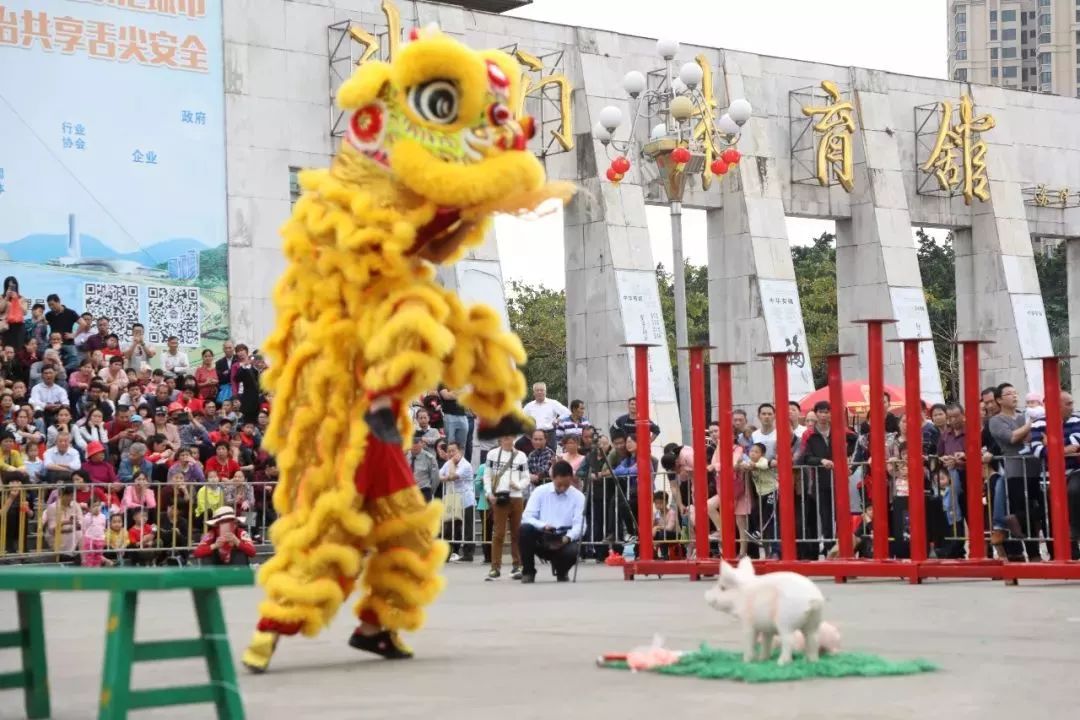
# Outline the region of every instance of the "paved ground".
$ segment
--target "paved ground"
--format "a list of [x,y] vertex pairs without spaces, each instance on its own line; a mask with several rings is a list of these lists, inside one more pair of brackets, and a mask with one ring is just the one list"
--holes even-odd
[[[401,664],[364,659],[344,644],[353,623],[344,609],[331,629],[317,639],[284,641],[269,674],[240,678],[250,719],[265,720],[304,718],[398,718],[402,720],[577,717],[606,719],[743,717],[755,720],[946,717],[952,720],[1032,717],[1061,718],[1075,714],[1080,663],[1080,585],[1029,584],[1014,589],[990,582],[936,582],[916,587],[889,581],[821,585],[829,601],[827,616],[841,627],[846,647],[898,658],[921,656],[941,664],[943,672],[906,678],[854,679],[751,686],[727,682],[639,675],[594,668],[594,657],[605,651],[628,650],[662,631],[671,647],[690,649],[703,640],[737,647],[734,621],[707,608],[701,597],[707,585],[672,578],[624,583],[614,569],[586,565],[576,585],[483,583],[480,565],[449,567],[450,587],[431,612],[428,629],[412,639],[419,658]],[[54,719],[77,720],[93,717],[100,675],[105,596],[54,594],[45,599]],[[195,621],[188,601],[177,593],[153,595],[140,609],[138,639],[187,636]],[[237,653],[247,641],[259,595],[253,588],[225,591],[232,644]],[[197,662],[176,662],[136,668],[135,687],[173,682],[194,683],[205,679],[205,669]],[[140,712],[138,718],[212,718],[205,705]],[[5,692],[0,703],[0,718],[21,717],[20,696]],[[9,626],[14,613],[13,598],[1,597],[0,625]],[[11,668],[16,653],[0,650],[0,671]]]

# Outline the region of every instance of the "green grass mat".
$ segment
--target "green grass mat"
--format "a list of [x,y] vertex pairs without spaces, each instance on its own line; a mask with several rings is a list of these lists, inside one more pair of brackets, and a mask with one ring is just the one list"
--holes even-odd
[[[744,663],[741,652],[727,651],[709,647],[703,644],[698,651],[684,654],[676,664],[657,668],[651,672],[670,675],[691,676],[710,679],[726,679],[755,683],[792,681],[816,678],[873,677],[916,674],[938,670],[937,666],[925,660],[891,661],[875,655],[858,653],[843,653],[822,656],[818,663],[810,663],[797,654],[791,664],[782,667],[775,663],[778,652],[771,661]],[[601,665],[612,669],[630,669],[625,661],[614,661]]]

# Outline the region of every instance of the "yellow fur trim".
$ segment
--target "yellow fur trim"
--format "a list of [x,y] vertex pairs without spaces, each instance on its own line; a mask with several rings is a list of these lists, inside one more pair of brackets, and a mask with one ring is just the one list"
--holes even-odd
[[463,165],[441,162],[422,146],[414,141],[403,139],[396,143],[391,161],[392,170],[410,190],[440,205],[454,207],[465,207],[495,202],[499,198],[507,196],[507,188],[521,188],[527,192],[534,192],[543,185],[544,177],[543,168],[534,156],[523,153],[508,153],[492,157],[474,165]]
[[390,81],[392,71],[389,64],[377,61],[369,61],[360,66],[340,87],[337,94],[337,102],[340,108],[348,110],[357,109],[376,100],[386,83]]

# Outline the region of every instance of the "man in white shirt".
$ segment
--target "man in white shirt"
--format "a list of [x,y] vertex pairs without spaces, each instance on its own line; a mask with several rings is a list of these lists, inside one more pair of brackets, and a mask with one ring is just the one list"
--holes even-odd
[[762,443],[766,448],[766,457],[772,466],[775,466],[777,435],[777,431],[775,423],[776,417],[774,405],[764,402],[758,409],[759,428],[751,433],[751,443]]
[[555,431],[559,420],[564,417],[570,415],[570,410],[557,400],[546,397],[546,383],[538,382],[533,385],[534,399],[525,405],[523,412],[535,421],[535,428],[544,431],[548,439],[548,446],[555,448]]
[[533,491],[524,512],[520,536],[520,542],[523,566],[522,583],[534,583],[536,574],[535,559],[538,556],[551,562],[557,582],[568,582],[568,572],[578,560],[579,541],[585,528],[584,509],[585,499],[583,493],[572,486],[573,468],[565,461],[558,461],[551,468],[552,482],[540,486]]
[[[447,444],[448,461],[439,469],[439,478],[443,485],[444,519],[448,517],[449,533],[444,531],[444,539],[448,539],[451,545],[451,554],[448,562],[472,562],[474,551],[473,539],[475,496],[473,484],[474,472],[469,462],[464,458],[461,446],[456,441]],[[422,444],[421,434],[415,433],[416,444]]]
[[185,375],[191,372],[187,354],[179,351],[178,338],[175,336],[170,336],[167,340],[167,349],[162,356],[162,369],[167,377],[175,377],[178,375]]
[[51,424],[56,413],[61,407],[69,407],[70,403],[67,391],[55,383],[56,371],[52,366],[46,366],[41,372],[42,382],[33,387],[30,394],[30,403],[35,410],[43,412],[46,425]]
[[79,454],[71,445],[71,435],[66,432],[60,432],[57,436],[55,445],[46,451],[43,459],[47,482],[53,483],[69,481],[72,472],[81,469],[81,462]]
[[515,436],[509,435],[500,438],[499,446],[488,453],[484,477],[484,490],[493,514],[493,536],[491,560],[491,568],[485,580],[494,581],[500,577],[504,542],[508,521],[511,534],[511,550],[513,563],[511,578],[519,581],[522,576],[519,537],[522,516],[524,508],[523,492],[530,480],[526,455],[514,447]]

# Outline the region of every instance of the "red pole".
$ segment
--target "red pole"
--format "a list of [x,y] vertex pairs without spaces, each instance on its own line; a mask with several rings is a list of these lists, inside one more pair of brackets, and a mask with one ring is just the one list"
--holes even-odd
[[769,353],[773,361],[775,400],[777,411],[776,434],[776,450],[778,475],[781,542],[781,559],[788,562],[796,561],[796,524],[794,473],[791,443],[791,431],[790,424],[779,417],[779,407],[786,410],[789,399],[788,370],[788,353]]
[[[734,468],[731,443],[734,435],[733,422],[732,363],[718,363],[717,368],[719,439],[718,447],[720,468],[717,483],[720,502],[719,510],[721,518],[721,555],[730,560],[736,557],[736,533],[734,507]],[[704,525],[708,525],[707,518]]]
[[1061,404],[1060,369],[1060,360],[1055,357],[1045,357],[1043,361],[1044,387],[1044,401],[1046,412],[1046,438],[1047,459],[1050,485],[1051,527],[1055,560],[1065,562],[1071,559],[1069,514],[1066,483],[1062,411]]
[[848,461],[846,442],[848,429],[845,403],[843,395],[841,360],[846,355],[834,354],[827,357],[829,393],[832,417],[831,435],[833,470],[833,489],[835,504],[835,518],[839,556],[842,560],[853,558],[853,539],[849,521],[850,508]]
[[709,558],[709,523],[706,506],[708,500],[707,483],[706,430],[705,404],[704,347],[689,347],[690,359],[691,431],[694,456],[693,477],[693,488],[695,515],[695,545],[698,559]]
[[[907,470],[909,489],[910,547],[910,558],[914,561],[926,561],[926,529],[922,443],[922,427],[924,418],[921,407],[920,367],[919,346],[921,339],[903,339],[905,383],[908,461]],[[902,528],[896,528],[898,535],[902,532]]]
[[653,559],[652,515],[651,441],[650,420],[648,358],[650,345],[634,345],[637,420],[636,431],[638,488],[638,515],[639,559],[648,561]]
[[981,437],[982,427],[979,360],[979,341],[961,341],[964,373],[965,433],[966,482],[968,540],[969,538],[969,559],[976,560],[985,559],[985,529],[983,499],[984,492],[982,474],[983,470]]
[[886,475],[885,410],[883,405],[884,387],[883,320],[866,320],[868,332],[869,416],[870,429],[871,493],[873,508],[873,535],[874,559],[879,561],[888,559],[889,553],[889,515],[887,479]]

